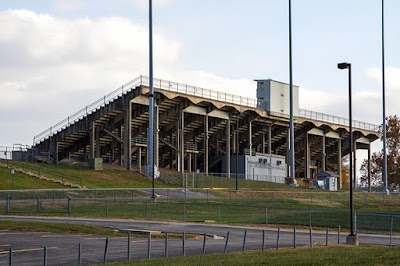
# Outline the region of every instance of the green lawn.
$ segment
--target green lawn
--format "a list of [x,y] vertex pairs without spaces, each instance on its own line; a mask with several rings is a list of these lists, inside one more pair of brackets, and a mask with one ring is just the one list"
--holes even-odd
[[[82,185],[88,188],[151,188],[152,184],[151,180],[140,175],[134,172],[130,172],[125,170],[109,169],[105,169],[100,171],[96,171],[82,166],[68,166],[32,163],[8,161],[9,166],[23,169],[32,172],[36,174],[40,174],[47,177],[61,180],[62,179],[73,184]],[[173,185],[169,185],[156,181],[156,187],[177,187]],[[2,164],[6,163],[3,159]],[[11,171],[8,168],[7,171]]]
[[267,252],[255,252],[220,254],[185,257],[178,257],[163,259],[157,259],[145,260],[122,263],[111,263],[106,265],[120,266],[135,265],[139,266],[150,265],[156,266],[159,265],[166,266],[170,265],[177,266],[181,265],[184,266],[189,265],[193,266],[227,265],[231,266],[240,265],[329,265],[398,265],[400,258],[400,248],[396,247],[368,246],[353,247],[349,246],[339,246],[335,247],[308,248],[286,249],[281,249],[277,252],[274,250],[267,250]]
[[89,234],[109,236],[123,236],[127,234],[118,233],[116,230],[105,228],[98,227],[87,225],[66,224],[58,223],[30,222],[8,221],[0,221],[0,230],[24,231],[31,232],[47,232],[60,233],[83,234]]
[[[12,190],[13,186],[15,190],[24,189],[45,189],[68,188],[68,187],[60,184],[42,180],[25,175],[17,172],[12,176],[10,169],[5,168],[0,166],[0,190]],[[13,178],[14,180],[14,186],[13,185]]]

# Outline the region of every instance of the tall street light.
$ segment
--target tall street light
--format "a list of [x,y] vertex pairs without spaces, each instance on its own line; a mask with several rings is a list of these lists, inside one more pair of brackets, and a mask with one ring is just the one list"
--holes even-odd
[[149,124],[148,139],[149,137],[148,144],[148,149],[150,153],[149,160],[149,164],[148,171],[150,171],[150,175],[152,179],[152,199],[155,200],[155,193],[154,188],[155,188],[154,157],[155,152],[154,151],[154,99],[153,76],[153,48],[152,15],[152,0],[149,0]]
[[353,166],[353,142],[352,119],[352,93],[351,70],[351,64],[346,62],[338,63],[338,68],[342,70],[348,69],[348,78],[349,108],[349,145],[350,149],[349,153],[350,157],[350,169],[349,174],[350,178],[349,182],[350,194],[350,226],[351,230],[350,235],[346,238],[348,244],[358,245],[358,237],[354,231],[354,224],[353,201],[353,170],[352,172]]
[[293,111],[293,86],[292,55],[292,28],[291,7],[291,0],[289,0],[289,68],[290,90],[290,113],[289,134],[290,135],[289,142],[289,156],[290,176],[294,185],[295,173],[295,166],[294,139],[294,132]]
[[387,158],[386,137],[386,116],[385,95],[385,60],[384,39],[384,0],[382,0],[382,32],[382,96],[383,118],[382,127],[383,135],[383,158],[382,175],[384,190],[385,193],[387,193]]

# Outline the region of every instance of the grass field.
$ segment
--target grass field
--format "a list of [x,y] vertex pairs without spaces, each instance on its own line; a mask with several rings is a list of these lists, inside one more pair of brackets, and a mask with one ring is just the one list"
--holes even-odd
[[[0,190],[11,190],[13,187],[15,190],[24,189],[50,189],[65,188],[69,187],[56,183],[50,182],[27,176],[27,175],[16,172],[14,175],[12,175],[10,169],[5,168],[0,166]],[[14,183],[13,181],[14,178]]]
[[119,233],[115,230],[87,225],[64,224],[60,223],[53,223],[31,222],[7,221],[0,221],[0,230],[24,231],[27,232],[45,232],[60,233],[83,234],[87,234],[109,236],[125,236],[126,234]]
[[[9,161],[8,162],[9,167],[21,168],[34,173],[43,175],[47,177],[61,180],[62,178],[67,181],[74,184],[82,185],[88,188],[148,188],[152,187],[152,183],[150,179],[145,178],[137,173],[124,170],[112,169],[105,169],[101,171],[96,171],[83,166],[68,166],[32,163]],[[168,185],[157,181],[157,187],[177,187],[172,185]],[[49,184],[47,187],[41,187],[44,188],[55,188]],[[9,172],[11,170],[4,168],[0,168],[0,169],[4,169]],[[5,164],[3,159],[3,164]]]
[[255,252],[220,254],[186,257],[177,257],[173,258],[145,260],[122,263],[111,263],[106,265],[119,266],[124,266],[131,265],[140,266],[151,265],[156,266],[161,265],[165,266],[172,265],[177,266],[181,265],[184,266],[189,265],[194,266],[227,265],[231,266],[240,265],[398,265],[400,258],[400,247],[359,246],[361,247],[341,246],[335,247],[300,248],[294,249],[281,249],[277,252],[274,250],[269,250],[266,252]]

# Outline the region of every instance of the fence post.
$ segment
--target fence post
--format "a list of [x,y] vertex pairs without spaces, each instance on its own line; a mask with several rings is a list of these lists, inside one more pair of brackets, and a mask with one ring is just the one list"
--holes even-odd
[[81,243],[79,243],[78,248],[78,265],[80,266],[81,264],[82,258],[81,260],[82,256],[81,254],[82,252],[82,247]]
[[309,235],[310,243],[310,247],[313,247],[312,232],[312,228],[310,224],[309,229]]
[[37,198],[37,213],[39,213],[41,208],[40,207],[40,198]]
[[247,230],[245,230],[244,233],[243,243],[242,248],[242,252],[245,252],[245,247],[247,234]]
[[296,247],[296,227],[294,227],[293,230],[293,245],[295,249]]
[[354,211],[354,230],[355,232],[353,233],[357,234],[357,211]]
[[182,235],[182,255],[185,256],[185,233],[183,230]]
[[168,233],[165,233],[165,258],[169,257],[168,256]]
[[7,195],[6,204],[6,212],[9,213],[10,213],[10,195]]
[[280,227],[278,227],[277,236],[276,246],[276,250],[280,249],[279,248],[280,233]]
[[132,260],[131,259],[131,233],[129,230],[128,234],[128,238],[127,253],[128,261]]
[[44,246],[44,250],[43,265],[46,266],[47,266],[47,246]]
[[228,245],[229,237],[230,232],[228,230],[225,243],[224,252],[225,255],[227,253],[227,249]]
[[9,266],[12,266],[12,260],[13,250],[11,247],[9,250]]
[[329,227],[327,227],[326,230],[326,246],[328,246],[329,232]]
[[53,207],[55,204],[55,191],[53,188]]
[[390,241],[389,246],[392,246],[392,239],[393,225],[393,216],[391,216],[390,231]]
[[339,224],[338,229],[338,233],[337,244],[340,244],[340,235],[341,227]]
[[108,237],[106,237],[105,246],[103,261],[104,265],[106,263],[107,257],[108,244],[109,240]]
[[149,260],[151,257],[151,232],[148,232],[148,243],[147,254],[148,252],[147,257]]
[[262,253],[264,251],[265,245],[265,230],[263,230],[262,233]]
[[206,235],[207,237],[206,233],[204,233],[203,244],[202,256],[203,255],[205,255],[206,249],[205,251],[206,247]]
[[67,202],[67,211],[69,217],[71,214],[71,197],[68,197]]
[[309,225],[311,228],[312,224],[312,218],[311,209],[309,209]]

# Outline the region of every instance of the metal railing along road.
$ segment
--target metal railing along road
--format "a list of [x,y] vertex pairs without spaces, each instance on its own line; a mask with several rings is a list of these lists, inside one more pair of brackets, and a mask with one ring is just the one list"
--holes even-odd
[[[34,145],[53,135],[90,114],[97,109],[106,105],[125,93],[141,85],[149,86],[149,77],[142,75],[123,85],[96,101],[64,119],[37,135],[33,139],[33,145]],[[257,100],[253,98],[244,97],[227,93],[207,89],[190,85],[154,78],[153,80],[154,88],[159,89],[176,92],[203,98],[228,103],[235,104],[247,107],[257,108]],[[303,109],[299,109],[299,117],[307,118],[325,122],[347,126],[348,124],[348,119],[332,115],[325,114]],[[369,130],[376,132],[379,132],[379,125],[353,120],[353,126],[358,129]]]

